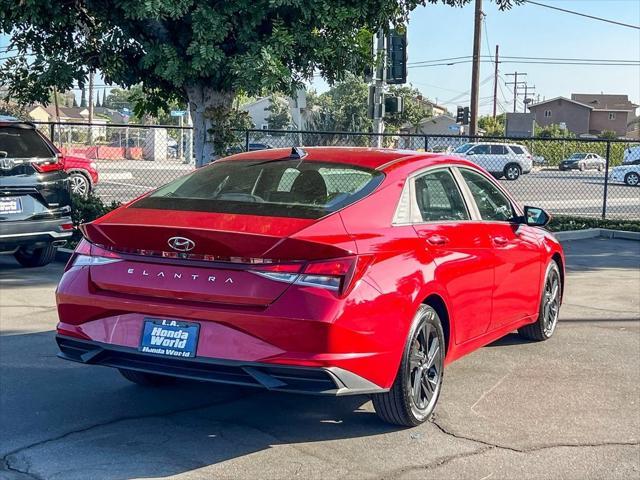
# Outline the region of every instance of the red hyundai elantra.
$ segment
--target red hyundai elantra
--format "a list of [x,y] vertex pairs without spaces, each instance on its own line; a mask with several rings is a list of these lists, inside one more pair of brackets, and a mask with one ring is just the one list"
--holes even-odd
[[84,237],[69,262],[56,292],[60,322],[57,339],[63,359],[118,368],[128,380],[145,385],[164,385],[177,377],[260,387],[278,391],[334,395],[371,394],[377,414],[390,423],[412,426],[427,420],[441,392],[444,365],[515,330],[527,339],[544,340],[554,334],[563,291],[564,261],[561,245],[543,228],[550,217],[539,208],[520,208],[492,177],[472,163],[443,155],[394,150],[354,148],[298,148],[256,151],[224,158],[185,176],[83,226]]

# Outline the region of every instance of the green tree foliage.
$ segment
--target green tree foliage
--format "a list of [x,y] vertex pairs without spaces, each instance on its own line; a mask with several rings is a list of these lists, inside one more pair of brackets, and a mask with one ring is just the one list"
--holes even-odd
[[362,79],[352,74],[347,74],[344,80],[338,82],[326,92],[319,95],[311,91],[307,96],[307,107],[310,111],[309,128],[313,130],[338,131],[355,131],[362,132],[369,131],[372,123],[367,114],[368,86]]
[[430,107],[428,108],[426,102],[422,100],[422,95],[419,90],[410,85],[394,85],[389,88],[388,94],[392,96],[398,96],[403,98],[403,110],[401,113],[385,114],[385,131],[389,133],[394,133],[399,132],[401,128],[407,125],[417,129],[422,120],[432,116]]
[[85,88],[82,88],[81,92],[81,96],[80,107],[82,108],[86,108],[87,106],[87,101],[86,92]]
[[[18,52],[0,67],[0,84],[8,85],[10,95],[24,102],[46,102],[52,86],[63,92],[77,83],[83,88],[90,71],[100,71],[106,82],[128,87],[143,82],[146,99],[139,107],[151,112],[173,100],[189,104],[194,123],[196,156],[200,165],[216,157],[214,137],[220,130],[217,124],[224,124],[238,92],[257,95],[275,91],[290,92],[318,72],[330,82],[342,80],[348,72],[362,72],[365,65],[371,63],[370,49],[372,34],[380,27],[403,24],[416,6],[428,3],[443,3],[460,7],[471,0],[372,0],[357,2],[345,0],[142,0],[32,0],[26,1],[0,0],[0,33],[10,35],[10,46]],[[501,8],[508,8],[522,0],[495,0]]]
[[486,136],[503,136],[505,133],[505,126],[506,114],[500,114],[494,119],[492,115],[481,116],[478,120],[478,124],[479,128],[483,130]]
[[619,138],[617,137],[619,136],[617,132],[610,130],[603,130],[598,137],[602,139],[606,139],[611,140]]
[[559,124],[552,124],[542,127],[535,125],[535,136],[542,138],[571,138],[575,136],[572,132],[562,128]]
[[291,125],[292,119],[288,99],[280,94],[273,94],[270,98],[270,105],[264,110],[270,112],[266,119],[270,129],[275,129],[277,130],[286,129]]

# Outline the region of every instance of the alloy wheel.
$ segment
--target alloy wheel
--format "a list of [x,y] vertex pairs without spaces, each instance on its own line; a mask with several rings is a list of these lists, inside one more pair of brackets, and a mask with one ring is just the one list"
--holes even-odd
[[626,175],[625,179],[625,183],[628,185],[633,186],[637,186],[640,182],[640,175],[634,172],[631,172]]
[[70,181],[71,191],[75,194],[84,197],[88,195],[89,191],[89,183],[87,179],[81,174],[71,174]]
[[419,416],[430,409],[437,396],[440,386],[443,367],[443,352],[437,332],[431,323],[425,322],[415,334],[412,342],[409,360],[409,382],[412,407]]
[[544,318],[543,328],[545,336],[550,337],[554,331],[558,320],[560,301],[560,279],[556,270],[551,270],[551,271],[545,283],[545,286],[543,302],[543,320]]
[[520,173],[518,167],[514,166],[509,166],[511,167],[508,167],[506,172],[506,176],[508,180],[516,180],[519,176]]

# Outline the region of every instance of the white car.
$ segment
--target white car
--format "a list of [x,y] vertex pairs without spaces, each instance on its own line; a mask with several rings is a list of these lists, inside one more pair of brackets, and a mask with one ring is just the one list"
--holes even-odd
[[625,149],[623,157],[623,164],[631,164],[635,161],[640,160],[640,145],[632,145]]
[[611,169],[609,175],[610,180],[616,182],[623,182],[630,186],[640,186],[640,159],[638,159],[633,161]]
[[475,163],[485,169],[497,178],[505,177],[508,180],[517,180],[521,174],[527,174],[532,170],[533,158],[531,154],[526,147],[518,144],[498,143],[467,143],[457,148],[454,153]]

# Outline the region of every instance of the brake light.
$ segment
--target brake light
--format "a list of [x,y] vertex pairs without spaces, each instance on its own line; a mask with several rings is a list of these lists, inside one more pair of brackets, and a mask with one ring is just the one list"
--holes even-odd
[[63,169],[63,164],[56,158],[55,160],[51,160],[40,162],[31,162],[36,171],[40,173],[44,173],[54,171],[58,171]]
[[117,253],[110,251],[91,243],[85,239],[82,239],[74,251],[65,268],[66,271],[73,267],[88,266],[95,266],[118,262],[123,260]]
[[319,261],[309,262],[303,265],[299,263],[273,264],[262,265],[251,269],[252,272],[273,280],[305,286],[317,287],[334,291],[342,295],[347,294],[364,274],[374,258],[368,255],[348,257]]

